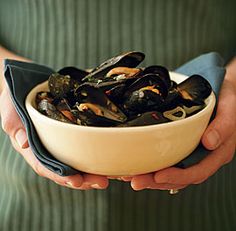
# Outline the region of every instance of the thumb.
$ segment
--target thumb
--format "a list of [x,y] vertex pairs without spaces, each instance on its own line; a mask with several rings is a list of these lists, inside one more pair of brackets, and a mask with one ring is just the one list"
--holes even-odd
[[0,106],[0,110],[2,126],[3,130],[12,138],[18,143],[19,147],[23,148],[27,148],[29,146],[28,143],[26,132],[23,124],[14,107],[10,97],[9,92],[7,88],[4,88],[3,92],[1,94],[0,102],[1,102]]
[[236,95],[235,91],[231,85],[227,82],[225,81],[223,86],[222,87],[221,93],[219,99],[216,116],[215,118],[210,124],[206,130],[202,138],[202,142],[205,147],[210,150],[213,150],[217,148],[229,138],[235,132],[236,126],[236,121],[235,117],[236,111]]

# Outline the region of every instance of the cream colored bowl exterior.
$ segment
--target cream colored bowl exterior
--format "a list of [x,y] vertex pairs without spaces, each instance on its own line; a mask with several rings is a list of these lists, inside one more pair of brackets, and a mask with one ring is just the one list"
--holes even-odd
[[[34,107],[35,105],[34,100],[37,92],[47,89],[47,83],[43,83],[35,87],[28,95],[26,101],[26,107],[38,134],[42,142],[48,151],[57,159],[76,169],[90,173],[113,176],[126,176],[146,173],[158,170],[174,165],[189,155],[196,147],[199,143],[202,135],[207,126],[215,104],[215,97],[213,93],[207,100],[207,106],[200,112],[190,117],[183,120],[156,125],[137,127],[113,128],[88,127],[63,123],[49,118],[39,113]],[[175,73],[171,73],[171,78],[178,82],[183,80],[187,77]]]

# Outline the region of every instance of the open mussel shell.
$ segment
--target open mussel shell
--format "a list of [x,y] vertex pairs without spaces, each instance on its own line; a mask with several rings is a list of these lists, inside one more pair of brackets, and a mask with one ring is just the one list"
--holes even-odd
[[163,81],[166,85],[166,86],[169,90],[171,87],[171,81],[170,77],[169,72],[165,67],[157,65],[153,65],[153,66],[146,67],[141,73],[138,74],[142,76],[143,76],[147,74],[155,74],[159,76]]
[[88,111],[92,111],[95,115],[119,122],[123,122],[127,120],[127,118],[125,114],[107,97],[105,93],[98,88],[95,87],[89,84],[83,84],[77,88],[75,92],[75,96],[77,101],[77,107],[81,112]]
[[57,110],[61,112],[65,117],[71,121],[71,122],[76,123],[76,119],[71,112],[72,109],[68,102],[68,100],[64,98],[60,99],[54,101],[54,105],[55,105]]
[[169,91],[168,95],[162,103],[158,105],[156,105],[155,110],[163,112],[169,110],[170,110],[182,104],[182,100],[178,92],[173,90],[174,91]]
[[117,126],[120,126],[118,127],[135,126],[143,126],[148,125],[159,124],[164,123],[170,121],[170,120],[164,117],[161,112],[153,111],[149,111],[151,112],[147,112],[140,114],[131,120],[130,120],[123,124]]
[[48,85],[50,92],[54,97],[59,98],[59,97],[61,98],[66,97],[68,93],[74,90],[79,84],[76,80],[72,79],[70,75],[62,75],[58,73],[54,73],[50,75],[48,81]]
[[[88,106],[86,110],[76,109],[74,109],[71,111],[73,115],[76,119],[77,120],[77,124],[81,125],[90,126],[108,127],[113,126],[117,126],[122,123],[118,121],[113,120],[103,116],[97,115],[94,109],[90,110]],[[99,107],[98,110],[100,110]],[[85,103],[84,106],[86,105]]]
[[38,111],[47,116],[50,118],[63,122],[69,123],[73,123],[59,111],[57,109],[51,102],[50,100],[46,99],[42,99],[37,105],[37,107]]
[[69,67],[65,67],[59,70],[58,73],[62,75],[69,75],[72,79],[77,81],[80,85],[82,83],[82,79],[87,75],[90,73],[88,72],[87,71],[76,68],[77,67],[67,66]]
[[125,93],[126,87],[126,85],[121,83],[121,84],[115,86],[110,89],[105,91],[105,93],[109,99],[113,102],[117,104],[120,104],[122,102],[124,93]]
[[168,90],[164,82],[160,79],[158,75],[150,74],[148,74],[137,80],[135,82],[128,87],[125,93],[124,98],[125,98],[124,105],[125,110],[129,111],[132,113],[139,113],[147,111],[151,111],[155,106],[160,105],[163,103],[168,94]]
[[91,82],[97,82],[101,81],[106,78],[106,74],[112,69],[116,67],[136,67],[144,60],[145,56],[142,52],[132,51],[133,52],[128,52],[114,57],[104,62],[93,70],[85,77],[83,79],[84,82],[88,81]]
[[183,100],[183,104],[187,104],[187,106],[200,105],[204,104],[204,100],[211,94],[212,90],[210,83],[204,78],[202,76],[198,75],[192,75],[187,79],[179,84],[178,83],[177,89],[181,96]]

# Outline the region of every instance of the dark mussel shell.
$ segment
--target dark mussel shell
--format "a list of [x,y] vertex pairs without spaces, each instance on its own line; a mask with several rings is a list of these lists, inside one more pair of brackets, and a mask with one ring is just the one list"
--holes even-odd
[[65,67],[59,70],[58,73],[62,75],[69,75],[72,79],[77,81],[80,85],[82,83],[82,79],[87,75],[90,73],[88,72],[87,71],[76,68],[77,67],[67,66],[69,67]]
[[138,79],[132,84],[128,87],[125,93],[124,98],[125,96],[124,106],[125,110],[132,113],[141,113],[147,111],[151,111],[156,106],[160,106],[164,101],[168,94],[168,90],[165,84],[162,79],[160,79],[158,75],[148,74]]
[[120,104],[123,100],[123,96],[127,87],[126,84],[121,83],[121,84],[115,86],[110,89],[105,91],[105,93],[110,100],[116,104]]
[[81,111],[77,109],[74,109],[71,111],[73,115],[76,119],[77,124],[81,125],[90,126],[108,127],[113,126],[117,126],[122,123],[102,116],[100,116],[96,114],[91,110],[85,110]]
[[76,123],[76,119],[71,112],[72,109],[68,102],[68,100],[64,98],[57,100],[54,101],[54,105],[55,105],[57,110],[61,112],[65,117],[71,121],[71,122]]
[[140,114],[136,117],[131,120],[130,120],[123,124],[119,125],[119,127],[134,126],[141,126],[148,125],[159,124],[171,121],[169,120],[163,116],[161,112],[153,111],[149,111],[151,112],[147,112]]
[[162,104],[158,105],[155,106],[155,110],[163,112],[169,110],[170,110],[180,105],[181,105],[182,101],[182,100],[178,92],[174,90],[173,91],[169,91],[168,96],[167,96]]
[[[98,88],[95,87],[87,83],[82,85],[75,90],[75,95],[77,102],[77,109],[78,107],[80,111],[93,111],[97,116],[99,116],[112,120],[119,122],[123,122],[127,120],[127,118],[125,114],[107,97],[105,93]],[[84,107],[85,105],[85,110],[83,108],[79,108],[82,103]]]
[[72,122],[64,116],[61,112],[57,110],[55,106],[48,100],[47,99],[43,99],[38,103],[37,107],[38,111],[47,116],[50,118],[63,122],[70,123]]
[[207,80],[201,76],[199,75],[192,75],[187,79],[179,84],[178,83],[177,89],[183,100],[183,104],[189,106],[197,105],[201,105],[204,104],[204,100],[211,94],[212,90],[211,86]]
[[157,105],[155,108],[155,110],[163,112],[169,110],[173,109],[180,105],[181,105],[182,99],[177,89],[177,83],[175,81],[171,80],[171,86],[168,91],[168,94],[164,101],[161,105]]
[[116,67],[135,67],[137,66],[144,60],[145,56],[142,52],[132,51],[133,52],[128,52],[114,57],[104,62],[93,70],[85,77],[84,76],[83,81],[96,82],[102,81],[106,76],[107,72]]
[[165,67],[157,65],[153,65],[153,66],[146,67],[140,74],[139,72],[139,75],[143,76],[147,74],[155,74],[159,76],[163,81],[166,85],[167,88],[170,89],[172,84],[171,85],[171,81],[170,77],[169,72]]
[[61,98],[66,97],[68,93],[72,91],[77,87],[79,86],[79,83],[75,80],[70,77],[70,75],[62,75],[58,73],[54,73],[50,75],[48,81],[48,85],[50,92],[54,97],[59,98],[59,97]]

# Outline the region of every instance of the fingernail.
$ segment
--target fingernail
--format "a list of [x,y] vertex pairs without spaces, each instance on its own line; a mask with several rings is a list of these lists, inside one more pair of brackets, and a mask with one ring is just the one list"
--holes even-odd
[[18,130],[15,135],[15,138],[18,144],[21,148],[26,148],[27,146],[27,136],[25,130],[21,128],[21,129]]
[[96,184],[92,184],[91,187],[97,189],[102,189],[102,187],[100,185]]
[[145,189],[145,185],[143,188],[143,185],[138,185],[134,182],[131,181],[131,186],[133,190],[137,191]]
[[65,183],[66,185],[67,186],[71,188],[76,188],[73,184],[73,183],[69,181]]
[[219,146],[220,142],[220,137],[217,131],[215,130],[211,130],[207,135],[207,140],[210,146],[210,148],[217,148]]

